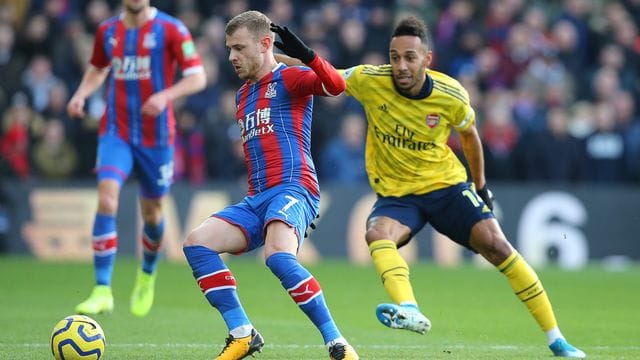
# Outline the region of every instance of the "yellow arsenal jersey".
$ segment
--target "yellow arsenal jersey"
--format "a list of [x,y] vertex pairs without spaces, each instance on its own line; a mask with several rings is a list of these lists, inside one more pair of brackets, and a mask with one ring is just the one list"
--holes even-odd
[[375,192],[383,196],[402,196],[412,194],[423,194],[468,180],[464,167],[447,144],[452,127],[463,131],[475,122],[475,114],[469,103],[468,93],[456,80],[444,74],[428,69],[427,73],[432,83],[431,93],[423,99],[411,99],[399,94],[394,88],[391,65],[374,66],[370,65],[361,65],[340,71],[347,83],[347,94],[356,98],[364,107],[368,123],[366,147],[366,168],[371,186]]

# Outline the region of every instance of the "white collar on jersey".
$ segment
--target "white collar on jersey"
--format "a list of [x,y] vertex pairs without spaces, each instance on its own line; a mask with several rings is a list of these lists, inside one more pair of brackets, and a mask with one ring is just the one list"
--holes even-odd
[[[158,12],[157,8],[152,6],[151,9],[151,11],[149,15],[149,21],[154,19],[156,16]],[[123,20],[125,15],[123,11],[121,14],[120,12],[119,19],[122,20]]]
[[276,71],[282,67],[286,65],[283,63],[277,63],[276,67],[274,67],[271,71],[271,72],[275,72]]

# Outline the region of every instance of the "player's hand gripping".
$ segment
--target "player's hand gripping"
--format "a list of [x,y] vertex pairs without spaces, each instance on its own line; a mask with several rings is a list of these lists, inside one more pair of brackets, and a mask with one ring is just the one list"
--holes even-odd
[[272,23],[270,29],[280,36],[281,42],[275,40],[274,45],[284,53],[287,55],[300,60],[306,64],[310,63],[315,57],[315,52],[310,48],[296,35],[286,27],[282,27],[276,24]]
[[493,210],[494,206],[493,205],[493,199],[494,201],[493,193],[488,189],[486,183],[481,189],[477,190],[477,193],[484,202],[489,208],[491,210]]

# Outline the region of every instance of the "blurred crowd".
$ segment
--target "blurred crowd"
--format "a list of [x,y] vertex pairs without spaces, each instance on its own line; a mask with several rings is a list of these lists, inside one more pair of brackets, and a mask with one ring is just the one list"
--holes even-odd
[[[640,118],[638,108],[640,97],[640,33],[640,0],[611,1],[597,0],[530,1],[520,0],[399,0],[395,1],[375,0],[272,0],[268,1],[228,0],[151,0],[152,5],[181,19],[191,31],[203,60],[208,80],[205,90],[175,104],[178,132],[175,160],[175,180],[199,184],[209,181],[246,181],[241,141],[234,119],[234,93],[241,84],[227,61],[224,29],[226,21],[244,10],[255,9],[266,13],[274,22],[294,29],[313,48],[340,69],[363,63],[386,64],[390,32],[398,18],[409,13],[425,19],[432,33],[435,61],[432,68],[457,78],[469,92],[485,148],[487,178],[491,180],[631,183],[640,181]],[[89,99],[86,119],[70,119],[65,112],[66,103],[78,85],[91,55],[93,36],[100,22],[119,13],[120,0],[0,0],[0,172],[3,177],[46,180],[91,179],[95,159],[97,124],[105,106],[101,91]],[[351,97],[315,98],[312,147],[321,182],[367,183],[364,167],[364,143],[366,123],[361,107]],[[449,143],[455,151],[461,151],[455,135]]]

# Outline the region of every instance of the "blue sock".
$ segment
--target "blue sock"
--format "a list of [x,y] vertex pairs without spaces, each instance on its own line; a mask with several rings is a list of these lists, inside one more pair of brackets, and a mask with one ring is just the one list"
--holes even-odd
[[142,240],[143,248],[143,256],[142,269],[146,274],[151,274],[155,271],[160,255],[159,251],[164,231],[164,218],[157,226],[149,223],[144,224]]
[[272,255],[266,260],[266,264],[271,270],[280,280],[282,285],[296,303],[311,320],[321,333],[325,343],[340,338],[341,334],[332,318],[324,298],[320,285],[312,275],[303,267],[299,263],[295,255],[289,253],[279,252]]
[[229,330],[230,331],[242,325],[251,325],[251,324],[237,296],[235,279],[220,257],[218,253],[204,246],[189,246],[183,248],[184,253],[201,290],[211,305],[217,309],[221,314]]
[[117,241],[118,241],[115,216],[97,213],[95,217],[92,234],[92,244],[94,252],[94,266],[97,285],[110,285],[112,276],[113,268],[117,251]]

